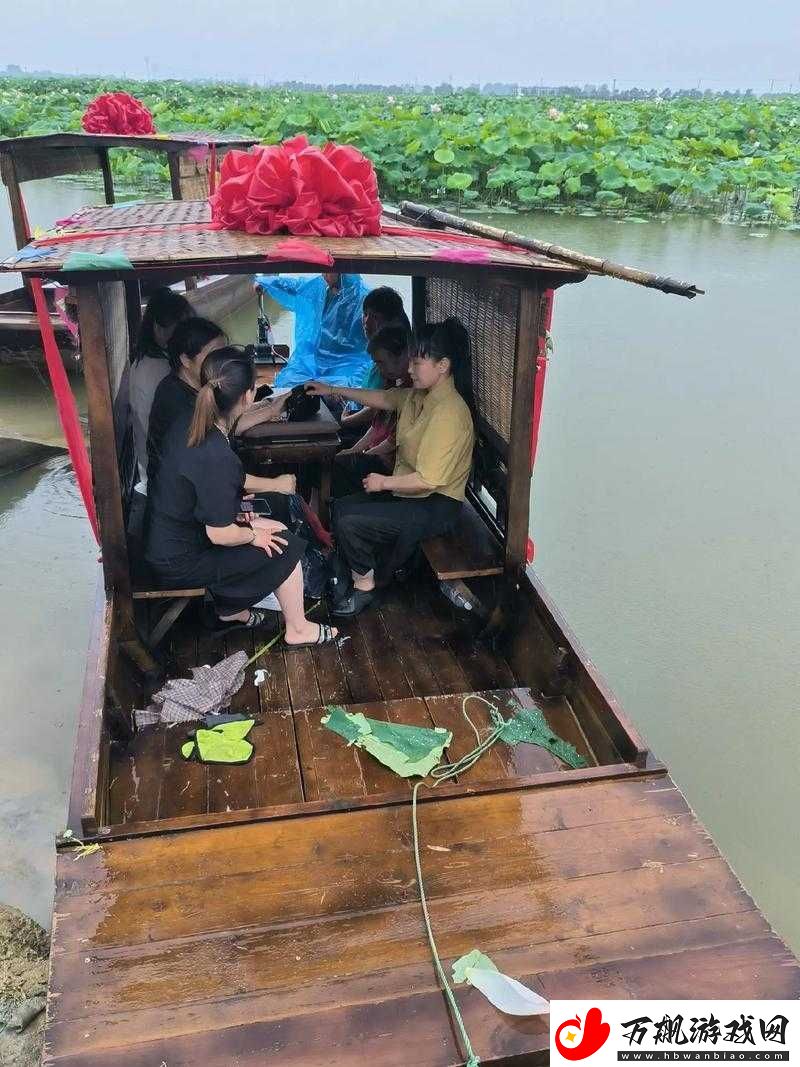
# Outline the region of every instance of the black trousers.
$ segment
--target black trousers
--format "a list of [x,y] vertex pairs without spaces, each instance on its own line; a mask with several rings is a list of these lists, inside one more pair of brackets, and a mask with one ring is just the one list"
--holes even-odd
[[362,575],[375,569],[378,585],[390,581],[395,571],[405,564],[421,540],[449,531],[457,520],[463,503],[437,493],[423,498],[400,498],[388,493],[371,494],[361,493],[334,502],[333,527],[337,549],[353,572]]
[[332,475],[332,497],[338,498],[363,492],[363,479],[370,473],[386,474],[390,472],[383,460],[378,456],[360,453],[346,456],[335,456]]

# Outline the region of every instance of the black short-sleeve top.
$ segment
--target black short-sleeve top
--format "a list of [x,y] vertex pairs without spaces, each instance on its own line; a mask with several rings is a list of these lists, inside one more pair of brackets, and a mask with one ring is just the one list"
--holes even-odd
[[192,447],[187,444],[188,428],[185,420],[177,420],[164,438],[157,478],[150,492],[146,557],[153,563],[163,563],[197,555],[213,546],[206,533],[206,526],[223,527],[233,523],[240,511],[244,484],[244,470],[222,431],[214,426],[202,443]]
[[193,414],[197,395],[195,390],[172,371],[157,386],[150,411],[147,442],[148,466],[148,483],[155,481],[165,440],[172,426],[179,421],[189,424]]

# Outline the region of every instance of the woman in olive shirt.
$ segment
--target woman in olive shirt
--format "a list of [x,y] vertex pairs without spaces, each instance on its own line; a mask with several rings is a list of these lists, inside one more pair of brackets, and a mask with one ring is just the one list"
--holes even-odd
[[374,408],[397,411],[397,452],[393,474],[369,473],[363,480],[364,492],[335,501],[333,523],[337,547],[352,572],[353,588],[333,604],[334,615],[357,615],[374,597],[376,567],[380,562],[381,575],[389,580],[421,540],[450,530],[460,513],[471,468],[474,439],[471,372],[468,334],[458,319],[448,318],[443,323],[425,327],[409,366],[412,388],[383,391],[343,388],[312,381],[305,388],[316,395],[336,394]]

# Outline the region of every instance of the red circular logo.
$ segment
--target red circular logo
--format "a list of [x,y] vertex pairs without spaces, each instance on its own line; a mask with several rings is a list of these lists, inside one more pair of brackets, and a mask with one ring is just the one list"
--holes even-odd
[[[578,1016],[562,1023],[558,1028],[555,1035],[556,1048],[565,1059],[572,1061],[582,1060],[592,1055],[602,1047],[610,1035],[610,1025],[602,1020],[602,1016],[599,1008],[593,1007],[588,1011],[584,1026]],[[562,1041],[561,1033],[566,1030]]]

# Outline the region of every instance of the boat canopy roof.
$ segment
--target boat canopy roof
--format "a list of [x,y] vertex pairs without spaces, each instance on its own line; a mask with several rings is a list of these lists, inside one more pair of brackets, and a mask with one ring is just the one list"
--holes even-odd
[[[180,277],[196,273],[319,272],[321,263],[292,258],[281,251],[288,235],[261,235],[215,228],[207,201],[169,201],[130,205],[122,204],[87,208],[77,213],[56,234],[42,237],[0,263],[0,271],[17,271],[27,276],[57,277],[70,281],[122,279],[155,272]],[[302,242],[333,257],[332,270],[355,272],[424,275],[471,274],[489,270],[523,286],[545,282],[551,287],[583,280],[590,271],[513,244],[479,238],[448,227],[433,229],[411,224],[406,218],[385,214],[381,235],[357,238],[303,237]],[[124,254],[133,267],[105,269],[101,260],[96,270],[64,271],[64,263],[74,251],[95,255]]]
[[183,151],[189,148],[214,144],[220,148],[246,148],[256,143],[258,139],[198,131],[165,134],[137,135],[96,134],[80,132],[53,133],[12,138],[0,138],[0,153],[10,154],[19,160],[34,153],[87,148],[97,149],[132,148],[148,151]]

